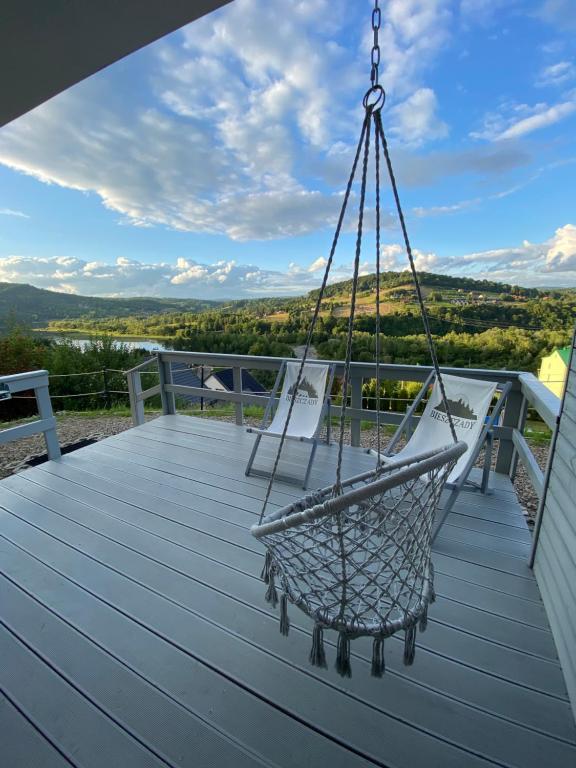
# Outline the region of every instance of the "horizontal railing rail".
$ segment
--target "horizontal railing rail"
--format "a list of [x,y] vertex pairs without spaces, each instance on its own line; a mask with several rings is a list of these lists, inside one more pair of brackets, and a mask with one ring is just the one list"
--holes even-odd
[[[176,396],[192,397],[210,401],[234,404],[236,424],[244,424],[243,408],[247,405],[265,406],[269,396],[242,391],[242,370],[277,372],[283,362],[283,358],[200,352],[159,351],[154,357],[128,372],[128,386],[134,424],[141,424],[144,419],[144,402],[151,397],[161,395],[163,413],[176,413]],[[441,367],[445,373],[496,382],[500,385],[511,383],[511,388],[499,423],[494,429],[494,437],[500,441],[494,469],[514,479],[518,460],[522,463],[538,497],[543,493],[544,476],[524,434],[528,407],[533,408],[549,428],[554,429],[559,409],[559,399],[531,374],[515,371],[469,368]],[[347,413],[350,418],[350,439],[352,445],[360,446],[362,422],[376,423],[376,411],[362,406],[367,399],[362,390],[364,381],[376,379],[376,364],[368,362],[353,362],[351,368],[350,398]],[[212,369],[227,368],[233,370],[233,391],[228,391],[174,383],[172,379],[172,363],[186,364],[191,367]],[[431,366],[396,364],[380,364],[380,379],[409,382],[425,382],[430,372]],[[153,361],[161,383],[143,390],[140,375],[148,369]],[[398,425],[404,416],[401,412],[383,411],[379,418],[382,424]],[[325,361],[335,364],[335,375],[340,378],[344,372],[344,361]],[[331,415],[338,418],[342,406],[332,403]],[[389,401],[396,398],[384,397]]]
[[[197,398],[203,401],[232,403],[234,407],[236,424],[244,424],[244,405],[266,406],[268,395],[242,391],[242,370],[277,372],[283,362],[283,358],[198,352],[160,351],[126,373],[133,425],[143,424],[145,417],[144,404],[150,398],[160,396],[164,414],[176,414],[176,395]],[[500,440],[495,469],[514,478],[518,461],[522,463],[539,499],[543,495],[544,475],[524,434],[528,408],[534,409],[550,429],[555,430],[561,401],[532,374],[515,371],[442,367],[445,373],[511,385],[500,422],[494,429],[494,437]],[[49,458],[59,458],[60,450],[49,392],[49,375],[45,370],[0,377],[0,399],[10,398],[17,393],[32,390],[38,404],[39,420],[0,431],[0,445],[43,432]],[[350,419],[350,441],[353,446],[360,446],[362,422],[376,423],[377,415],[375,409],[363,407],[366,401],[374,398],[363,393],[363,382],[376,379],[376,364],[368,362],[353,362],[351,368],[349,404],[346,411]],[[172,363],[183,363],[191,367],[215,369],[232,368],[232,391],[173,383]],[[431,370],[430,366],[380,364],[380,379],[407,382],[425,382]],[[395,411],[381,411],[380,423],[396,426],[402,421],[403,413]],[[158,382],[151,386],[142,387],[142,375],[155,374]],[[334,363],[337,377],[344,374],[344,361],[325,361]],[[341,406],[332,402],[331,417],[340,417]],[[394,401],[398,398],[384,396],[383,400]],[[407,405],[411,400],[401,398]]]
[[49,393],[49,385],[48,372],[44,370],[28,372],[5,376],[0,376],[0,399],[4,401],[9,400],[15,393],[33,390],[37,404],[39,419],[0,431],[0,446],[5,444],[37,434],[43,434],[49,459],[58,459],[61,455],[56,426],[56,420],[53,414]]

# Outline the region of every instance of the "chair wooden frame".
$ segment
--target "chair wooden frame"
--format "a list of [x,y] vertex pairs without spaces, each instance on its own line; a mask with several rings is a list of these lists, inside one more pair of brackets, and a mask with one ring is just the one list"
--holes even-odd
[[[445,486],[450,492],[440,511],[439,517],[436,522],[432,537],[434,541],[455,503],[460,492],[465,485],[472,490],[476,490],[486,494],[490,492],[489,484],[494,438],[494,429],[513,384],[509,382],[502,386],[498,385],[499,398],[490,415],[487,419],[474,447],[470,452],[466,463],[458,478],[454,481],[447,482]],[[413,434],[416,411],[430,388],[434,383],[436,379],[435,371],[431,371],[415,399],[407,411],[392,438],[381,455],[387,458],[391,458],[397,444],[403,433],[407,433],[408,441]],[[485,443],[486,448],[480,484],[469,481],[469,475]],[[371,454],[376,455],[375,451],[371,450]]]
[[[289,475],[275,474],[277,480],[293,484],[302,484],[302,488],[306,489],[315,455],[319,441],[319,437],[324,421],[327,420],[327,427],[326,444],[330,445],[331,430],[330,417],[331,399],[330,395],[333,384],[335,372],[335,364],[307,360],[305,365],[321,365],[328,368],[327,378],[323,404],[315,431],[312,437],[299,437],[287,434],[285,439],[301,442],[310,443],[312,446],[303,483],[299,478]],[[281,365],[276,378],[275,383],[264,413],[260,428],[248,428],[247,432],[258,434],[257,435],[245,472],[245,476],[256,476],[269,478],[272,474],[266,470],[254,469],[253,465],[262,437],[270,437],[281,438],[278,434],[266,432],[268,427],[272,421],[274,412],[274,406],[277,405],[280,386],[284,380],[288,362],[299,362],[284,360]]]

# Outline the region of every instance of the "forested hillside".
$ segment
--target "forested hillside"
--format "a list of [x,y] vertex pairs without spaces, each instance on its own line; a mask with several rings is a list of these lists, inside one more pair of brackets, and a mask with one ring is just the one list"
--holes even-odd
[[[23,313],[29,326],[45,325],[52,331],[164,338],[176,349],[254,355],[291,356],[294,348],[305,343],[318,291],[296,298],[275,298],[233,301],[218,305],[198,300],[120,299],[100,299],[57,294],[24,286],[0,286],[0,317],[8,300]],[[437,338],[441,361],[447,365],[504,368],[537,371],[541,356],[567,343],[576,317],[576,290],[550,291],[531,289],[491,282],[423,273],[421,278],[432,330]],[[427,363],[428,357],[422,334],[422,323],[413,287],[406,272],[388,273],[382,276],[381,304],[382,356],[386,363]],[[343,357],[350,310],[350,285],[349,281],[328,286],[312,341],[319,356],[336,360]],[[360,278],[354,329],[354,359],[368,361],[374,359],[376,318],[375,275]],[[43,323],[38,318],[52,318]]]
[[36,288],[27,284],[8,283],[0,282],[0,329],[5,328],[9,320],[25,323],[33,327],[44,325],[53,320],[81,318],[85,321],[113,316],[119,316],[136,314],[143,315],[157,314],[173,310],[185,311],[193,313],[218,306],[220,302],[191,299],[171,299],[140,297],[134,298],[103,298],[73,295]]

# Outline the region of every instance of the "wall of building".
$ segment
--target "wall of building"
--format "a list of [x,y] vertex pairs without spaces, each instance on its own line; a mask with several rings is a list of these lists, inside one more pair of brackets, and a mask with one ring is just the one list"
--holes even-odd
[[556,442],[550,464],[549,478],[543,508],[535,554],[534,568],[554,636],[572,704],[576,717],[576,352],[573,347]]
[[567,370],[566,364],[558,352],[556,351],[550,355],[543,358],[538,375],[539,380],[558,397],[562,398]]

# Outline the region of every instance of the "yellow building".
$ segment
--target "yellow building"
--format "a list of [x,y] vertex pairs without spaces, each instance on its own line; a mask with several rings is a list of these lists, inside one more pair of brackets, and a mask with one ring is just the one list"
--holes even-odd
[[550,355],[543,357],[538,377],[540,381],[558,397],[562,397],[563,392],[570,360],[570,347],[567,346],[553,351]]

